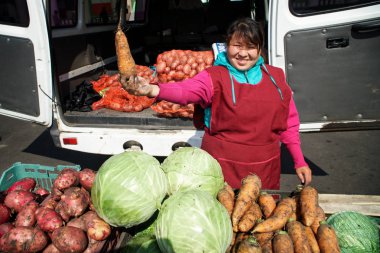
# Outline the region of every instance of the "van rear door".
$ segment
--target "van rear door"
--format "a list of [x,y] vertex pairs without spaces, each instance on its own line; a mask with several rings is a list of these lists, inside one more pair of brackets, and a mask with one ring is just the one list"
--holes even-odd
[[1,0],[0,5],[0,64],[1,68],[0,75],[1,90],[0,95],[0,114],[35,122],[45,125],[50,126],[52,119],[52,72],[46,16],[44,10],[43,1],[27,0]]
[[282,67],[285,71],[288,82],[294,92],[294,98],[301,118],[301,130],[320,130],[341,129],[378,128],[380,124],[380,47],[380,6],[379,1],[371,0],[343,1],[330,1],[272,0],[270,7],[269,30],[269,60],[271,64]]

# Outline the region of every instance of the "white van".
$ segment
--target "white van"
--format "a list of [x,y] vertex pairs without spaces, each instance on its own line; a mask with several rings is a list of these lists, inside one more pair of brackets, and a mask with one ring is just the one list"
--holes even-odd
[[[261,22],[267,31],[267,57],[270,64],[283,68],[289,84],[292,88],[301,119],[301,131],[315,131],[378,128],[380,120],[380,0],[319,1],[315,0],[235,0],[221,1],[203,0],[201,5],[192,9],[175,6],[176,1],[154,0],[128,0],[129,29],[126,33],[137,65],[153,66],[156,55],[164,51],[174,49],[211,50],[212,43],[220,41],[228,22],[240,16],[249,16]],[[92,111],[68,110],[66,104],[78,86],[86,80],[97,80],[100,74],[117,70],[114,43],[114,36],[118,15],[119,0],[1,0],[0,5],[0,114],[39,123],[50,127],[52,136],[56,145],[67,149],[100,154],[116,154],[133,145],[141,146],[144,151],[155,156],[166,156],[179,146],[200,146],[203,132],[195,129],[190,119],[157,117],[151,109],[136,113],[119,112],[106,109]]]

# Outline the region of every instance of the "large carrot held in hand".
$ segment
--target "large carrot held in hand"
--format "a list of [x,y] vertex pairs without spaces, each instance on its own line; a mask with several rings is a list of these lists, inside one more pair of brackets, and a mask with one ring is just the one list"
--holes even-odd
[[122,28],[126,24],[125,9],[126,4],[125,3],[126,0],[121,0],[120,9],[120,18],[115,36],[115,45],[117,58],[118,68],[120,74],[128,79],[132,76],[136,76],[136,67],[135,62],[132,56],[128,41]]
[[239,191],[235,204],[231,219],[232,219],[233,231],[238,232],[238,225],[240,220],[244,214],[257,199],[259,195],[261,187],[261,180],[256,174],[252,174],[247,176],[242,180],[242,184]]

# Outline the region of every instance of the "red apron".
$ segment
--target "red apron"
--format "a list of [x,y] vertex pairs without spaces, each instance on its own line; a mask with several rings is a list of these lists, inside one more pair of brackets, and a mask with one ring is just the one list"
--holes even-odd
[[262,189],[279,189],[281,168],[280,161],[280,151],[279,132],[286,130],[290,96],[290,89],[285,82],[283,71],[273,67],[267,66],[271,75],[276,81],[276,85],[272,82],[269,75],[263,71],[263,78],[258,84],[254,85],[239,83],[234,79],[231,83],[229,72],[223,67],[213,67],[208,69],[214,85],[214,93],[211,111],[210,128],[206,128],[201,147],[212,155],[221,165],[225,179],[234,189],[240,188],[242,179],[249,174],[255,173],[262,179]]

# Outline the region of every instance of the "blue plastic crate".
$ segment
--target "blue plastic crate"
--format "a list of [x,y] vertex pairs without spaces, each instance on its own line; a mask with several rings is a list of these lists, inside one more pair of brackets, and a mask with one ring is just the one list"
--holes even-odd
[[29,177],[35,179],[38,186],[42,187],[50,191],[52,186],[53,181],[56,179],[60,171],[61,171],[65,168],[70,168],[80,172],[81,168],[79,165],[59,165],[55,167],[36,164],[25,164],[18,162],[12,165],[11,167],[4,171],[1,177],[0,182],[0,191],[4,191],[8,189],[12,184],[21,179]]

